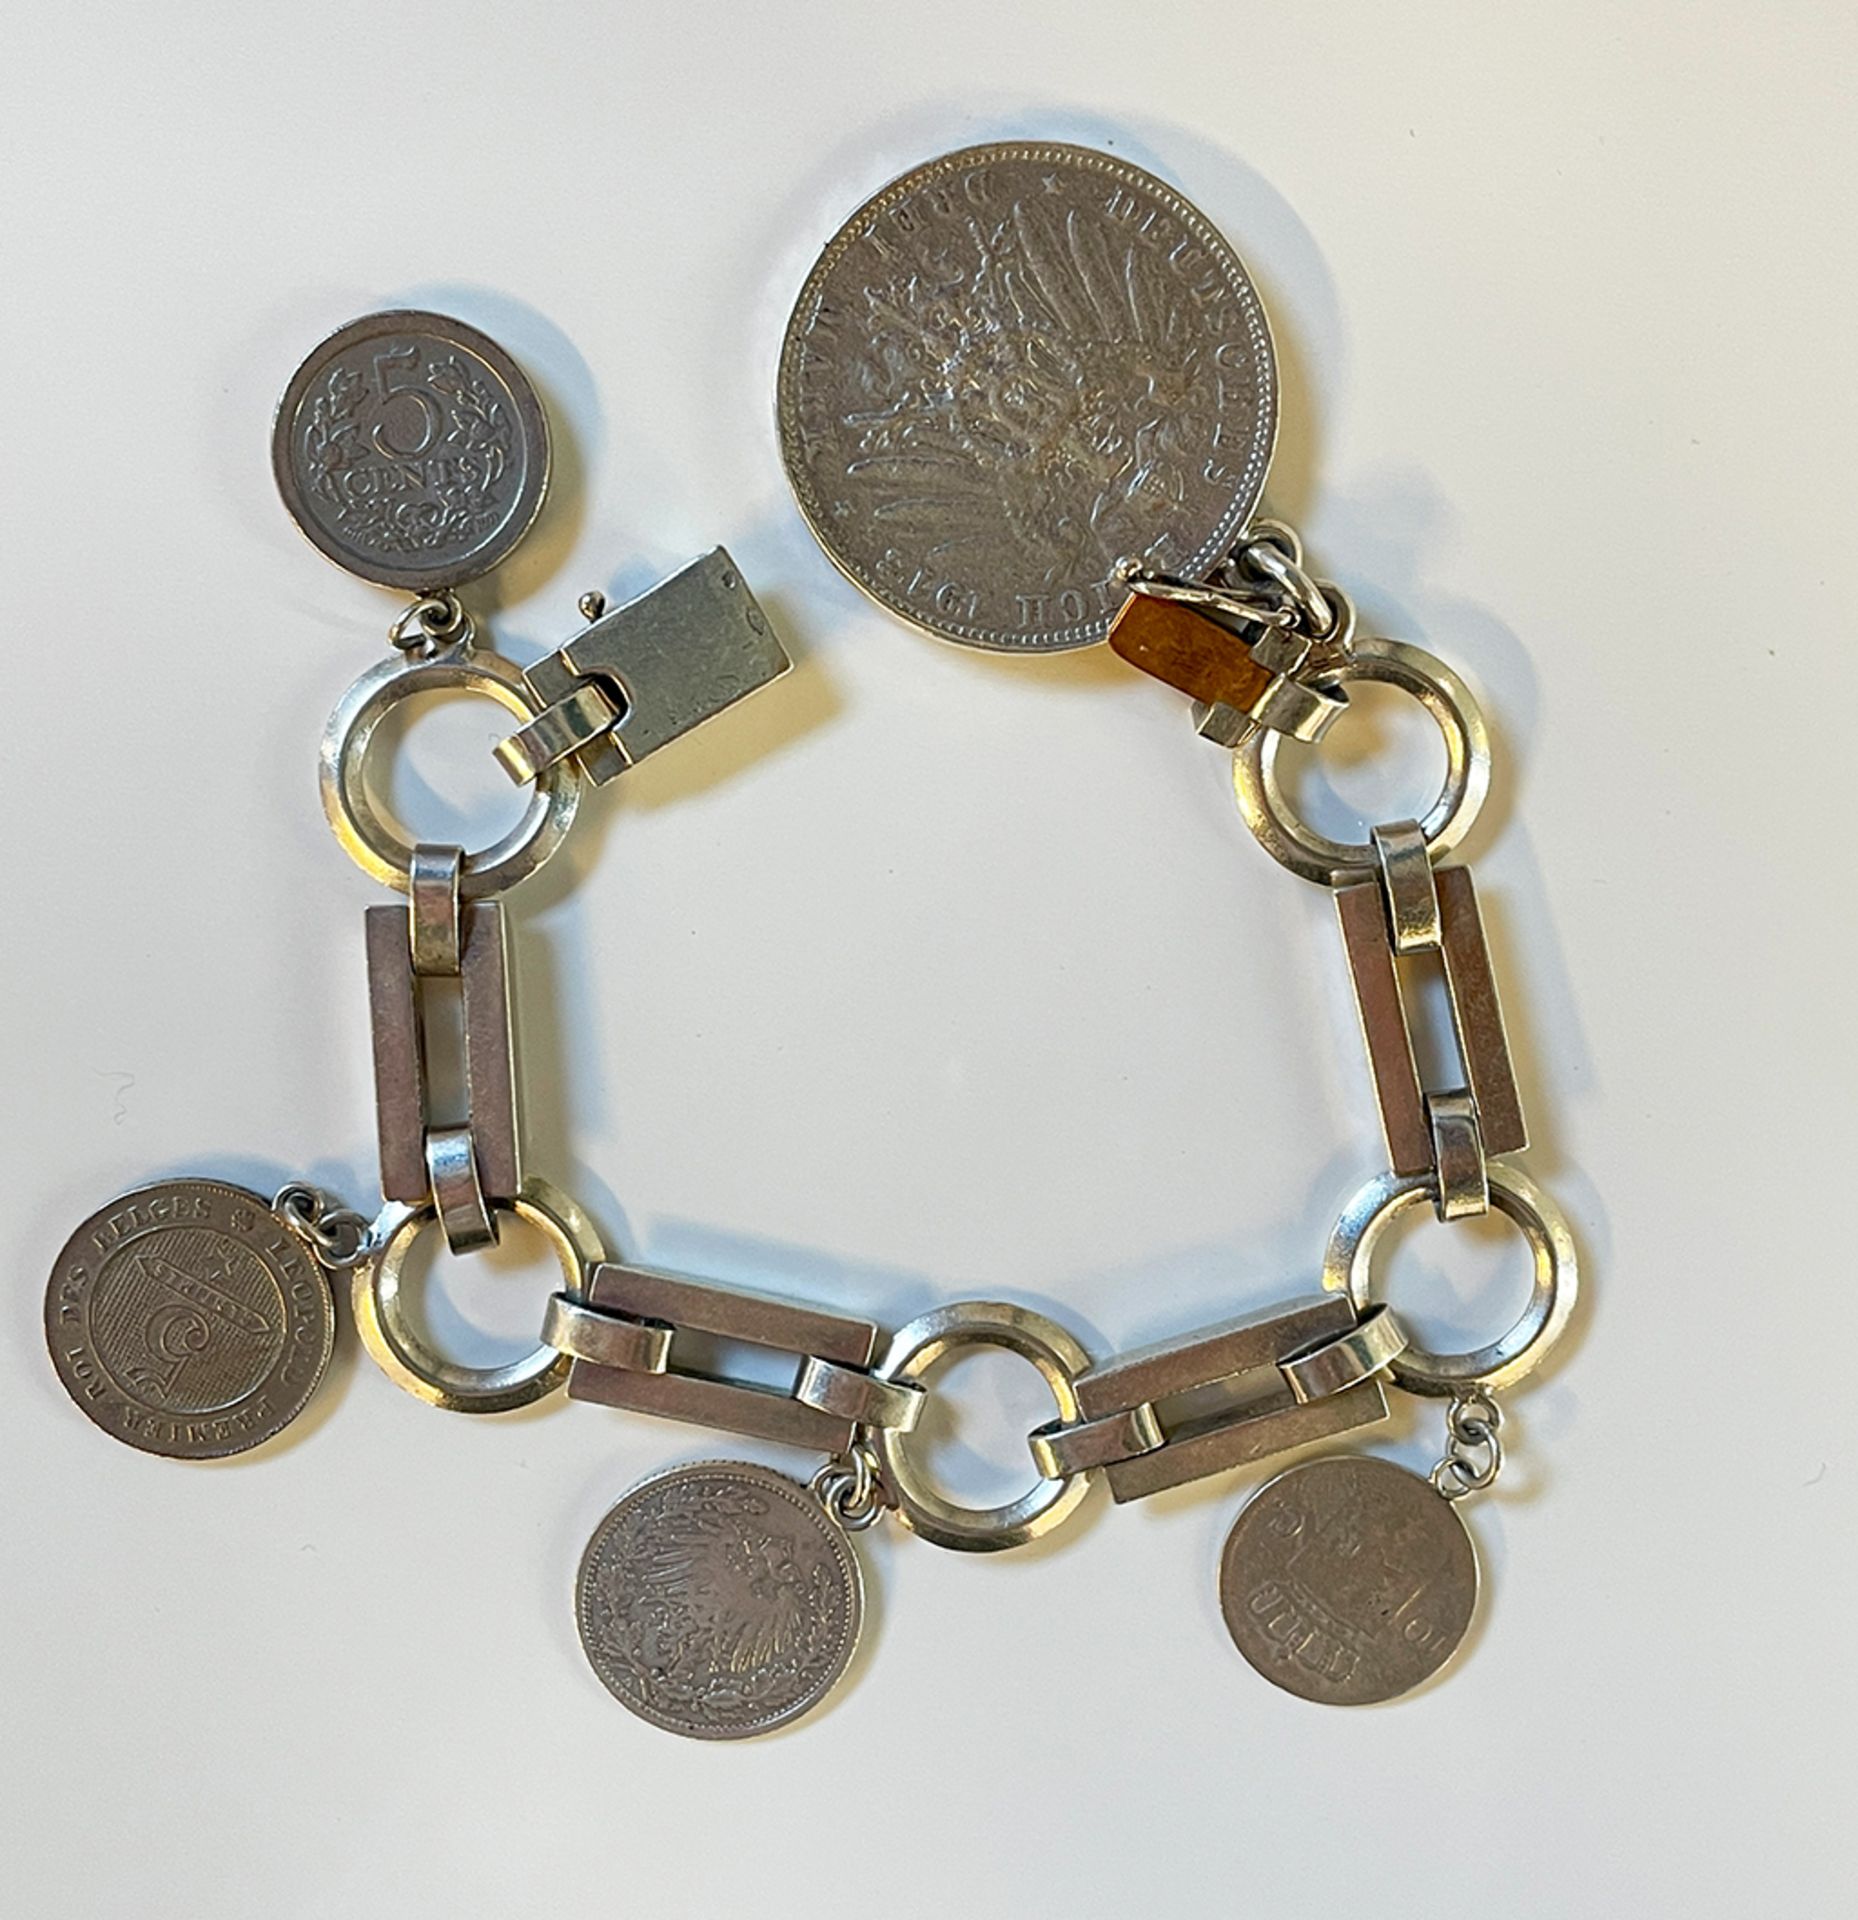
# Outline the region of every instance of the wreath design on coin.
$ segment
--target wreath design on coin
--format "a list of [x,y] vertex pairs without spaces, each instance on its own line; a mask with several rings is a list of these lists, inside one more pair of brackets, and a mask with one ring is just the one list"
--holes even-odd
[[501,396],[454,354],[427,366],[424,385],[443,403],[443,431],[417,462],[385,456],[369,441],[366,379],[350,367],[335,366],[308,408],[303,442],[311,492],[329,509],[329,524],[343,539],[370,553],[404,555],[469,546],[499,525],[508,508],[501,489],[512,462],[512,424]]

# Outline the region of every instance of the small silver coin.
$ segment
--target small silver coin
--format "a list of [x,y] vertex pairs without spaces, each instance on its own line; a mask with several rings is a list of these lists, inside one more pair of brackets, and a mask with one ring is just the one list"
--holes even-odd
[[668,1731],[703,1739],[741,1739],[787,1724],[816,1707],[836,1683],[856,1650],[863,1614],[862,1576],[854,1550],[808,1489],[780,1474],[751,1464],[708,1462],[662,1472],[635,1487],[604,1518],[585,1549],[576,1583],[576,1618],[583,1649],[601,1682],[628,1709]]
[[206,1459],[244,1452],[273,1437],[303,1409],[328,1366],[336,1320],[329,1280],[311,1254],[259,1196],[219,1182],[183,1178],[128,1193],[83,1222],[55,1262],[44,1302],[49,1353],[62,1383],[81,1410],[108,1434],[145,1451],[175,1458]]
[[1220,1572],[1220,1601],[1228,1629],[1245,1660],[1277,1686],[1320,1704],[1357,1705],[1393,1699],[1428,1679],[1449,1661],[1468,1629],[1477,1601],[1479,1577],[1474,1545],[1457,1512],[1425,1480],[1388,1461],[1366,1456],[1336,1456],[1293,1467],[1266,1484],[1241,1512],[1226,1541]]
[[546,419],[527,376],[494,340],[458,320],[427,312],[400,310],[366,316],[328,337],[299,366],[278,407],[272,442],[273,473],[287,508],[311,542],[348,571],[381,585],[421,592],[459,585],[490,570],[517,545],[541,508],[550,470]]
[[1006,143],[968,148],[923,165],[880,191],[845,222],[807,278],[786,331],[778,378],[778,421],[785,466],[802,511],[831,558],[858,586],[895,612],[942,638],[996,651],[1058,651],[1101,641],[1126,595],[1115,574],[1124,561],[1198,577],[1225,557],[1259,501],[1275,437],[1278,391],[1268,323],[1248,275],[1232,248],[1190,203],[1151,175],[1114,157],[1075,145]]

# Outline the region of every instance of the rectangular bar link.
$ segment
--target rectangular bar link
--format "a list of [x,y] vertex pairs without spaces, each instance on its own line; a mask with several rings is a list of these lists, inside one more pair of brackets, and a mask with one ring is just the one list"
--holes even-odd
[[1440,902],[1443,958],[1459,1046],[1475,1101],[1484,1150],[1489,1156],[1523,1151],[1528,1139],[1486,938],[1469,867],[1440,869],[1434,876]]
[[615,1263],[595,1267],[587,1296],[594,1307],[673,1327],[667,1370],[659,1374],[601,1367],[576,1359],[569,1372],[569,1397],[688,1422],[826,1453],[839,1453],[851,1444],[854,1422],[800,1403],[790,1391],[678,1371],[677,1333],[694,1332],[791,1353],[797,1360],[813,1356],[858,1369],[871,1365],[879,1335],[875,1323],[795,1305],[750,1292]]
[[1381,882],[1373,879],[1337,890],[1335,902],[1392,1170],[1405,1176],[1431,1169],[1431,1135],[1402,996]]
[[[1317,1340],[1347,1331],[1357,1323],[1353,1307],[1342,1294],[1322,1294],[1115,1357],[1079,1376],[1075,1385],[1083,1418],[1095,1422],[1147,1405],[1154,1409],[1163,1438],[1161,1447],[1104,1467],[1115,1502],[1131,1501],[1316,1440],[1335,1437],[1386,1417],[1385,1394],[1377,1377],[1305,1405],[1298,1403],[1277,1362]],[[1174,1423],[1158,1404],[1229,1381],[1257,1387],[1237,1404]]]
[[424,1149],[426,1121],[426,1075],[417,988],[411,960],[407,908],[398,905],[367,908],[365,928],[382,1195],[414,1205],[430,1197]]
[[510,1201],[523,1183],[506,935],[501,903],[480,900],[468,904],[461,960],[464,1048],[470,1126],[480,1182],[487,1199]]

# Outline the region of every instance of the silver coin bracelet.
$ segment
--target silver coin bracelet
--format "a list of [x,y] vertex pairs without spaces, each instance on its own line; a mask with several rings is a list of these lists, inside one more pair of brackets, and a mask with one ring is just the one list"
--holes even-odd
[[[1192,698],[1196,733],[1231,753],[1240,814],[1274,861],[1332,892],[1390,1164],[1347,1202],[1306,1287],[1288,1298],[1136,1351],[1097,1356],[1055,1319],[1008,1300],[954,1301],[890,1331],[834,1302],[800,1303],[613,1259],[586,1213],[525,1163],[503,897],[562,848],[589,780],[602,784],[785,673],[790,660],[733,560],[719,547],[626,606],[584,597],[580,631],[526,671],[483,646],[460,591],[508,554],[540,510],[548,474],[547,423],[526,378],[496,343],[441,315],[393,311],[354,324],[315,350],[285,391],[273,462],[287,505],[318,547],[351,571],[414,596],[391,628],[392,648],[341,696],[322,739],[319,780],[329,825],[360,868],[403,899],[364,910],[382,1205],[371,1221],[301,1182],[268,1198],[208,1180],[171,1180],[130,1193],[84,1222],[59,1256],[46,1294],[46,1338],[61,1381],[94,1422],[131,1445],[185,1459],[242,1452],[272,1437],[305,1405],[329,1358],[339,1276],[367,1353],[399,1387],[450,1412],[494,1415],[551,1395],[750,1437],[812,1457],[801,1478],[719,1460],[667,1469],[626,1494],[594,1531],[573,1583],[577,1624],[592,1669],[620,1703],[660,1727],[699,1738],[742,1738],[792,1721],[822,1702],[855,1654],[864,1604],[855,1534],[888,1519],[941,1548],[1000,1553],[1056,1532],[1102,1481],[1119,1504],[1365,1431],[1387,1417],[1389,1386],[1443,1403],[1445,1440],[1429,1478],[1357,1453],[1317,1453],[1268,1480],[1235,1520],[1216,1573],[1223,1616],[1241,1656],[1277,1686],[1321,1704],[1362,1704],[1408,1693],[1447,1664],[1471,1624],[1479,1569],[1459,1505],[1498,1478],[1505,1394],[1549,1356],[1576,1307],[1579,1263],[1567,1221],[1515,1162],[1528,1138],[1471,870],[1446,861],[1470,831],[1491,783],[1491,741],[1472,693],[1430,652],[1358,632],[1349,596],[1308,570],[1295,532],[1250,513],[1215,565],[1173,572],[1145,554],[1118,565],[1111,649]],[[435,691],[487,697],[512,717],[496,757],[530,797],[517,826],[483,849],[410,843],[376,805],[366,768],[383,720],[406,699]],[[1359,844],[1325,838],[1301,819],[1278,773],[1283,743],[1318,741],[1361,681],[1398,687],[1425,707],[1444,737],[1446,778],[1423,817],[1380,824]],[[1381,1298],[1376,1253],[1398,1216],[1425,1207],[1449,1223],[1500,1211],[1533,1252],[1533,1289],[1517,1324],[1484,1346],[1455,1354],[1418,1348]],[[402,1282],[419,1238],[435,1231],[455,1255],[491,1246],[511,1215],[542,1233],[562,1270],[531,1353],[501,1366],[463,1366],[434,1351],[407,1311]],[[1029,1490],[999,1507],[952,1501],[928,1471],[919,1423],[943,1363],[975,1348],[1017,1354],[1046,1381],[1055,1414],[1027,1436]],[[1428,1090],[1415,1060],[1413,966],[1442,976],[1463,1084]],[[427,1048],[437,995],[462,1006],[463,1112],[436,1111]],[[716,1341],[765,1348],[793,1363],[788,1386],[716,1376],[707,1357]]]

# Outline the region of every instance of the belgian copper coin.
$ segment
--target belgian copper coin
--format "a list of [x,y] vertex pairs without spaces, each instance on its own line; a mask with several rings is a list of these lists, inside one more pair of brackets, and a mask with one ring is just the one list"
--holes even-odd
[[54,1265],[45,1298],[46,1341],[59,1378],[79,1408],[105,1432],[144,1451],[181,1459],[215,1458],[249,1450],[279,1433],[304,1407],[328,1366],[336,1321],[330,1286],[320,1265],[261,1197],[208,1179],[178,1179],[132,1191],[91,1216],[73,1233]]
[[1000,143],[957,151],[907,173],[860,206],[829,243],[805,282],[786,330],[778,377],[778,422],[785,468],[806,520],[839,569],[889,609],[946,640],[1003,652],[1050,652],[1099,642],[1125,597],[1116,572],[1125,561],[1197,578],[1223,560],[1258,504],[1275,437],[1279,394],[1267,317],[1239,256],[1196,208],[1151,174],[1110,155],[1070,144]]
[[1314,1702],[1343,1705],[1377,1703],[1404,1694],[1441,1669],[1453,1656],[1470,1624],[1478,1597],[1478,1566],[1471,1538],[1454,1508],[1427,1481],[1388,1461],[1366,1456],[1335,1456],[1295,1466],[1267,1483],[1242,1510],[1227,1539],[1220,1569],[1220,1601],[1228,1629],[1243,1658],[1275,1685]]
[[748,1464],[709,1462],[667,1470],[637,1485],[605,1516],[586,1547],[576,1581],[576,1618],[583,1649],[601,1682],[630,1711],[666,1730],[701,1739],[741,1739],[787,1724],[813,1709],[835,1685],[856,1650],[863,1613],[862,1575],[851,1543],[808,1489],[774,1471]]
[[490,570],[516,547],[541,507],[550,473],[546,417],[527,377],[503,348],[479,330],[446,316],[410,309],[368,315],[339,330],[314,349],[292,377],[277,410],[272,443],[273,473],[287,508],[309,539],[338,565],[376,584],[418,592],[456,586]]

